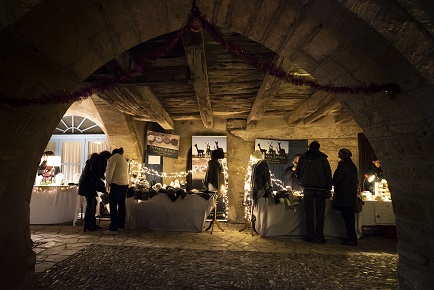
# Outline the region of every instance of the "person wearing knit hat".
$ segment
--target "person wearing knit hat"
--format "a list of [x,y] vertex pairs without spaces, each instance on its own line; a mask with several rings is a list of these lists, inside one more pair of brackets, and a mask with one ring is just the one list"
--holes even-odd
[[341,242],[342,245],[353,246],[357,246],[357,238],[355,230],[355,215],[354,211],[358,189],[358,174],[357,169],[351,158],[352,154],[350,150],[343,148],[338,153],[339,158],[341,158],[335,171],[333,177],[334,192],[333,201],[333,208],[341,211],[341,215],[345,223],[348,237]]

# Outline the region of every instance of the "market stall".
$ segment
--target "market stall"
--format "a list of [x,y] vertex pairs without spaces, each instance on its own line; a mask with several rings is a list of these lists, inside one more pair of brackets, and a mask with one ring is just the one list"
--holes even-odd
[[[277,204],[269,199],[261,198],[253,209],[253,213],[256,217],[255,228],[260,236],[281,236],[285,235],[290,236],[302,236],[306,234],[305,217],[304,203],[302,198],[298,204],[289,206],[285,203],[279,203]],[[330,200],[326,200],[326,206],[324,230],[325,236],[332,237],[344,237],[346,232],[344,223],[340,213],[332,208],[332,203]]]
[[41,186],[34,186],[32,192],[30,204],[30,224],[54,224],[67,222],[73,220],[75,215],[78,190],[78,186],[39,185]]
[[391,195],[388,186],[387,182],[384,178],[381,182],[375,182],[373,186],[373,192],[365,191],[362,192],[362,198],[364,202],[362,210],[358,216],[356,220],[356,225],[358,237],[362,235],[362,226],[380,226],[393,227],[396,225],[395,221],[395,217],[391,200]]
[[127,210],[127,225],[130,227],[140,227],[157,230],[185,231],[198,232],[202,232],[207,217],[210,213],[215,204],[212,198],[207,199],[197,194],[188,194],[183,197],[179,197],[173,202],[166,193],[159,193],[148,200],[136,200],[129,198],[126,204]]
[[359,214],[360,218],[360,226],[386,225],[395,225],[395,216],[393,210],[392,203],[389,201],[365,201],[362,212]]

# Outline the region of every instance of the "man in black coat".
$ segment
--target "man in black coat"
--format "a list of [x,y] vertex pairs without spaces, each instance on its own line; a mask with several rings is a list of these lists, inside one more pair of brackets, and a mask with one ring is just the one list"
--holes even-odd
[[[327,243],[323,233],[324,228],[325,210],[325,197],[326,193],[330,193],[332,185],[332,174],[330,165],[327,158],[327,155],[319,151],[320,145],[317,141],[314,141],[309,144],[309,150],[302,154],[299,160],[295,173],[304,189],[304,201],[306,217],[306,241],[320,244]],[[316,215],[316,228],[314,221],[315,213]]]

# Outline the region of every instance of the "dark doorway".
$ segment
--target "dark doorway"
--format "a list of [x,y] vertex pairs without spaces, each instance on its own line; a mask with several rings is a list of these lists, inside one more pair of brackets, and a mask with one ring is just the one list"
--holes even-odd
[[358,136],[359,158],[359,178],[360,184],[362,184],[364,180],[365,176],[364,175],[366,171],[371,164],[372,159],[376,156],[376,155],[374,151],[369,142],[369,141],[363,133],[359,133]]

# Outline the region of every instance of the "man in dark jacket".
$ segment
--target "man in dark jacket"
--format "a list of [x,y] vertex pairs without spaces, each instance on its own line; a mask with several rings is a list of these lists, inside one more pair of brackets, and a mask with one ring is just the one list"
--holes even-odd
[[[309,146],[309,150],[302,154],[299,160],[295,173],[304,189],[304,201],[306,217],[306,241],[313,243],[317,243],[322,244],[326,242],[323,232],[324,228],[325,210],[325,194],[330,192],[332,185],[332,174],[330,165],[327,159],[327,155],[319,151],[320,145],[317,141],[312,141]],[[314,217],[316,213],[316,226],[315,228]]]

